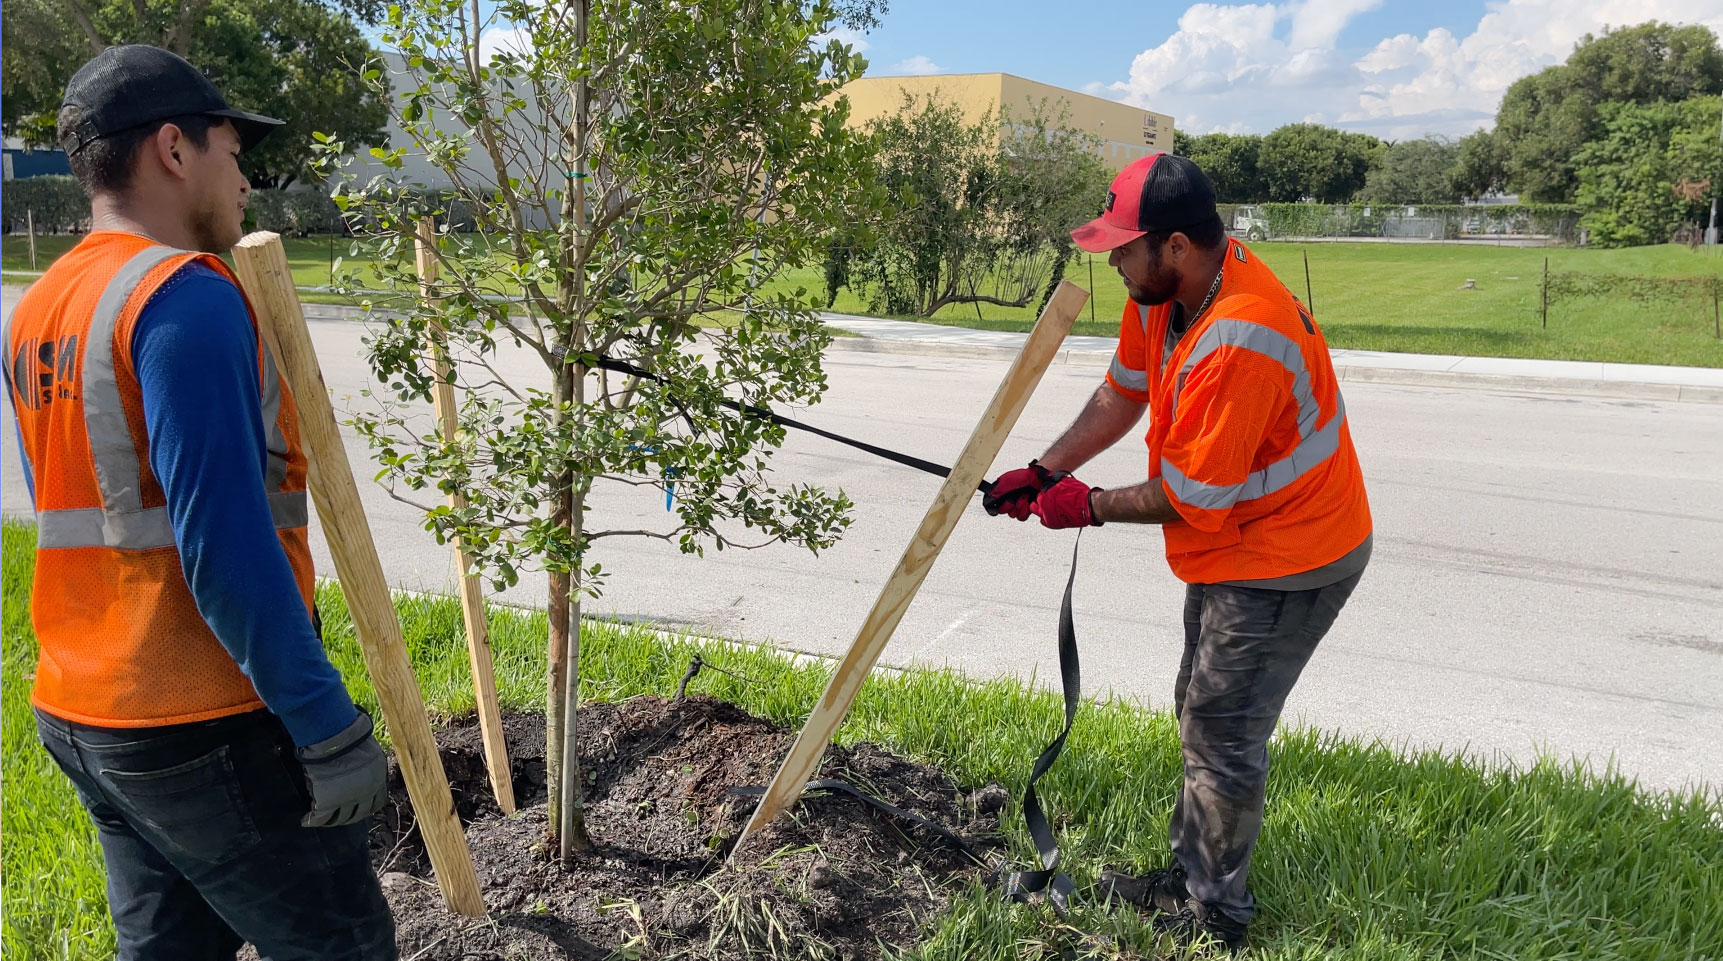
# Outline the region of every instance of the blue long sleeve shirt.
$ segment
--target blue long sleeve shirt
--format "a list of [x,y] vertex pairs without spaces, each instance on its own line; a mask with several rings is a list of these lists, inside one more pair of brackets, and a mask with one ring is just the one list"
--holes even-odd
[[133,331],[132,356],[142,395],[151,469],[163,489],[186,582],[204,620],[299,746],[311,745],[336,735],[356,717],[353,702],[315,634],[290,565],[276,533],[264,481],[268,449],[262,418],[255,333],[240,293],[230,280],[205,265],[192,263],[164,283],[143,310]]

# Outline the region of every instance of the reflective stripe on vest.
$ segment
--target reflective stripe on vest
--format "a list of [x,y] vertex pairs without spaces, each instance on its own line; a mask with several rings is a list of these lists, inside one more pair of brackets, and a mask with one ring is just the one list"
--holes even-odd
[[1135,370],[1125,365],[1116,353],[1111,362],[1109,373],[1113,380],[1121,387],[1129,390],[1148,391],[1148,376],[1146,371]]
[[1198,362],[1225,345],[1265,355],[1281,364],[1293,377],[1292,393],[1299,409],[1297,424],[1301,440],[1286,456],[1250,474],[1240,484],[1214,485],[1188,478],[1165,456],[1161,461],[1161,472],[1171,490],[1182,503],[1202,509],[1223,509],[1282,490],[1331,457],[1339,449],[1340,431],[1345,418],[1344,402],[1336,387],[1336,413],[1327,423],[1317,428],[1321,413],[1300,348],[1291,338],[1265,325],[1230,319],[1217,319],[1205,329],[1180,371],[1173,402],[1175,415],[1186,377]]
[[[37,511],[38,549],[97,547],[142,551],[174,546],[173,531],[166,507],[143,508],[141,496],[141,465],[124,412],[113,352],[115,328],[127,302],[144,278],[164,261],[187,252],[165,247],[151,247],[131,257],[109,282],[98,301],[88,330],[81,376],[84,417],[102,508]],[[274,362],[265,345],[263,353],[264,375],[262,418],[269,441],[266,489],[274,525],[279,531],[308,525],[308,508],[304,491],[281,491],[286,478],[288,449],[277,420],[282,399]]]

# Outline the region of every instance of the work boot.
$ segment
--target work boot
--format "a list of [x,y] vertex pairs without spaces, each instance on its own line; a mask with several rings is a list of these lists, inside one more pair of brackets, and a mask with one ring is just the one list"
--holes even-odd
[[1188,897],[1182,910],[1160,914],[1151,922],[1154,930],[1169,933],[1179,945],[1194,945],[1210,938],[1229,953],[1235,953],[1243,949],[1246,941],[1247,923],[1238,921],[1216,906]]
[[1155,870],[1140,877],[1113,871],[1104,871],[1099,880],[1098,887],[1103,900],[1122,900],[1152,911],[1168,914],[1176,914],[1185,909],[1189,895],[1185,884],[1186,874],[1182,867],[1176,865]]

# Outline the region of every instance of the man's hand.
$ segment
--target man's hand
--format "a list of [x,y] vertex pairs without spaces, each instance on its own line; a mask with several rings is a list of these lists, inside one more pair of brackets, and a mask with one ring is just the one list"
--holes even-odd
[[308,827],[336,827],[363,821],[382,808],[387,799],[387,767],[384,753],[373,735],[373,723],[369,714],[360,708],[357,717],[346,729],[329,739],[297,750],[296,755],[303,767],[312,795],[311,809],[302,819],[302,825]]
[[1031,461],[1027,467],[1006,472],[995,481],[990,491],[983,499],[983,506],[987,513],[996,516],[1003,512],[1019,521],[1025,521],[1030,516],[1031,507],[1037,496],[1052,480],[1053,473],[1040,465],[1038,461]]
[[1093,494],[1100,489],[1093,488],[1073,477],[1067,476],[1041,492],[1030,506],[1030,511],[1040,517],[1044,527],[1051,529],[1061,529],[1091,526],[1100,526],[1101,522],[1094,517],[1092,501]]

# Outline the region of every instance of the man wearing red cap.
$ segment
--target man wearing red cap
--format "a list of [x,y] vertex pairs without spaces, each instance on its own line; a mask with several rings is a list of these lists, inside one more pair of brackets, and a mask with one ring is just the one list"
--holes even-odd
[[[1129,294],[1110,371],[1070,428],[1036,461],[1001,476],[984,503],[988,510],[1056,529],[1118,523],[1161,524],[1170,567],[1188,585],[1184,608],[1185,646],[1173,697],[1184,756],[1184,783],[1169,821],[1173,864],[1138,878],[1110,871],[1102,876],[1103,891],[1157,912],[1156,925],[1188,939],[1204,935],[1240,948],[1256,904],[1246,885],[1251,854],[1261,827],[1269,741],[1292,685],[1356,586],[1371,554],[1372,526],[1363,482],[1327,346],[1310,313],[1245,246],[1226,237],[1208,177],[1189,159],[1162,153],[1133,162],[1114,178],[1101,216],[1071,235],[1083,250],[1108,253]],[[1147,480],[1106,490],[1085,484],[1070,474],[1124,437],[1149,412]]]

